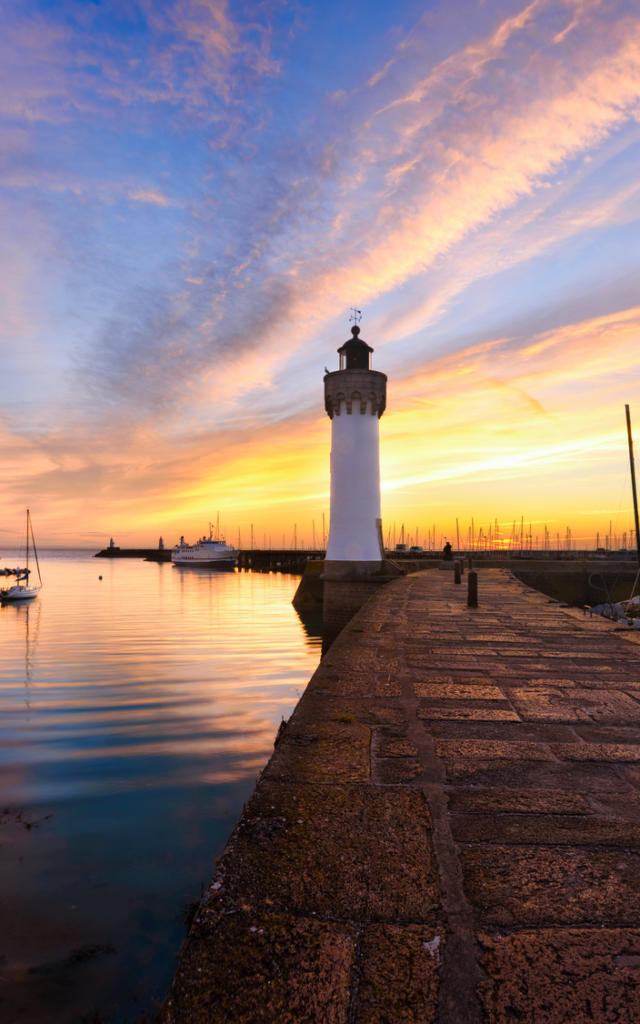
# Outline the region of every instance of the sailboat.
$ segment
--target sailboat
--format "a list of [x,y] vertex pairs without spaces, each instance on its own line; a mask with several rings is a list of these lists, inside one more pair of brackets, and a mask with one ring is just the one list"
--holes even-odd
[[[17,567],[12,573],[16,578],[16,582],[13,586],[0,590],[0,599],[1,603],[20,601],[35,598],[42,587],[42,582],[37,553],[29,509],[26,509],[26,563],[24,568]],[[30,537],[33,549],[38,575],[39,585],[29,585],[29,577],[32,571],[29,566]]]

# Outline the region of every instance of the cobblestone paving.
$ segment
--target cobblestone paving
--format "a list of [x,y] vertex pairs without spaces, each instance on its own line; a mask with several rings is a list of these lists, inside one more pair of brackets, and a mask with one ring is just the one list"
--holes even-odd
[[207,1021],[340,1024],[582,1024],[638,1024],[640,1017],[640,654],[637,635],[555,603],[522,585],[504,570],[479,572],[479,608],[467,609],[465,584],[456,586],[449,572],[430,571],[390,583],[360,611],[328,652],[287,725],[224,854],[181,955],[180,965],[163,1013],[164,1024]]

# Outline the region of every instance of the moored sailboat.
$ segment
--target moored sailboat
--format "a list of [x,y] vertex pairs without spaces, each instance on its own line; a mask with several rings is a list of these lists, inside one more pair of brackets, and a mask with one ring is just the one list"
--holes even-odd
[[[16,577],[16,583],[8,588],[0,589],[0,601],[3,603],[20,601],[35,598],[42,587],[42,580],[40,572],[37,551],[29,509],[26,509],[26,562],[24,568],[18,567],[10,572]],[[29,566],[30,538],[37,569],[39,584],[29,585],[29,577],[32,571]]]

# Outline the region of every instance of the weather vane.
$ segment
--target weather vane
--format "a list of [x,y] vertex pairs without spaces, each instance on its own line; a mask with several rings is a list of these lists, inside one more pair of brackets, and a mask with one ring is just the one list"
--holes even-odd
[[362,311],[352,306],[350,310],[349,322],[358,325],[362,317]]

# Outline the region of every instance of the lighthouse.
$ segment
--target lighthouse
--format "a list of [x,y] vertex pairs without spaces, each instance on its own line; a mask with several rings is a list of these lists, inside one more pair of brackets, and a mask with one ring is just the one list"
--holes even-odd
[[341,368],[324,376],[325,409],[331,420],[331,455],[330,526],[324,571],[335,577],[348,574],[366,575],[380,569],[384,556],[380,512],[379,421],[386,407],[386,375],[371,368],[372,349],[360,336],[360,328],[355,324],[351,329],[351,336],[338,350]]

